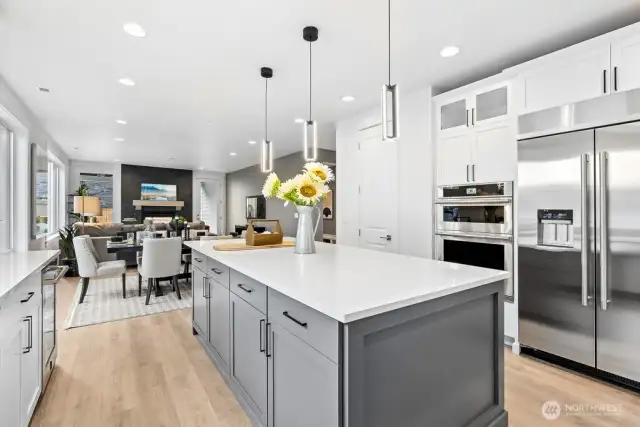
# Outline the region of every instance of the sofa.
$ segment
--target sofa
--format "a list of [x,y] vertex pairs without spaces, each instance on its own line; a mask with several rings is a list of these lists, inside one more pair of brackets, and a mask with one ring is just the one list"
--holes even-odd
[[[80,221],[73,224],[74,229],[78,235],[86,235],[90,236],[98,254],[102,261],[121,260],[126,261],[128,267],[133,267],[137,265],[136,254],[133,252],[120,252],[117,254],[108,254],[106,246],[111,237],[118,236],[122,236],[127,233],[135,233],[145,230],[146,226],[142,224],[104,223],[84,223],[84,233],[83,231],[83,225]],[[210,228],[205,223],[201,222],[189,222],[190,229],[194,231],[203,230],[207,230]],[[168,232],[173,230],[169,223],[154,223],[156,231],[164,231]]]

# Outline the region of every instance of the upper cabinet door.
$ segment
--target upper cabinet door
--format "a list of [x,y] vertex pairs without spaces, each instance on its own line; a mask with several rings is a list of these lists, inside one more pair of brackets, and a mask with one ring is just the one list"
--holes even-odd
[[613,80],[613,87],[614,91],[623,91],[640,88],[640,35],[612,44],[611,53]]
[[437,143],[438,151],[437,161],[438,179],[438,185],[460,185],[471,181],[471,167],[472,161],[471,157],[474,135],[469,132],[468,133],[447,138],[440,138]]
[[540,110],[602,96],[612,92],[610,65],[610,48],[607,46],[601,49],[591,51],[564,61],[560,61],[548,66],[525,74],[521,77],[524,91],[524,112],[528,112]]
[[501,84],[490,86],[474,93],[473,98],[473,102],[471,114],[471,125],[474,127],[480,127],[484,125],[488,125],[505,119],[510,114],[510,85],[507,83],[501,83]]
[[507,181],[513,181],[515,178],[517,163],[517,145],[515,133],[512,126],[509,121],[505,121],[500,124],[495,124],[492,128],[486,127],[475,132],[475,137],[472,156],[473,160],[473,164],[471,174],[471,181],[481,183]]
[[461,97],[438,105],[439,113],[438,127],[440,135],[447,136],[467,132],[470,124],[470,108],[468,99],[465,97]]

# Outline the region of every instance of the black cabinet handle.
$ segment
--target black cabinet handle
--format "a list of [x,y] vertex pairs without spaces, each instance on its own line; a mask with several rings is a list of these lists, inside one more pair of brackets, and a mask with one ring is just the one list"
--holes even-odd
[[469,111],[467,108],[466,113],[466,126],[469,127]]
[[265,352],[265,348],[263,346],[263,325],[264,325],[266,321],[265,319],[261,319],[260,322],[260,328],[259,332],[260,336],[260,352],[263,353]]
[[603,70],[603,89],[605,95],[607,92],[607,84],[606,79],[607,81],[607,69]]
[[215,268],[211,268],[212,271],[216,274],[220,275],[224,272],[222,270]]
[[267,323],[266,326],[265,333],[266,331],[266,357],[269,358],[273,355],[273,351],[272,348],[270,353],[270,348],[273,344],[273,335],[271,332],[271,323]]
[[617,79],[618,71],[618,66],[614,67],[614,91],[616,91],[618,90],[618,86],[617,82],[618,78]]
[[246,288],[243,284],[238,284],[237,286],[244,291],[248,293],[252,293],[254,291],[251,289]]
[[472,108],[471,119],[472,117],[472,126],[475,126],[475,108]]
[[194,260],[198,262],[202,262],[202,259],[198,258],[194,258]]
[[21,303],[25,303],[29,301],[34,295],[34,292],[29,292],[28,295],[29,296],[25,299],[21,300]]
[[32,334],[32,321],[33,317],[29,315],[30,316],[26,316],[23,320],[23,322],[27,322],[29,325],[28,339],[28,343],[27,347],[23,350],[23,354],[30,353],[32,346],[33,341]]
[[297,324],[302,327],[307,328],[307,324],[308,325],[306,322],[302,322],[289,315],[288,311],[284,311],[283,314],[283,315]]

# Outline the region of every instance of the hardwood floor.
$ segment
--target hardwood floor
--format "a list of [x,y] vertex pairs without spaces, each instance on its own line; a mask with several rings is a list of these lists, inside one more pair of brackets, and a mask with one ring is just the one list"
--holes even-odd
[[[179,311],[68,330],[63,329],[68,308],[75,291],[76,280],[63,280],[58,285],[58,319],[59,339],[57,366],[47,390],[36,411],[31,427],[188,427],[250,427],[250,422],[221,377],[191,333],[190,310]],[[506,350],[506,403],[511,427],[535,427],[547,424],[559,427],[571,426],[640,427],[640,396],[527,358],[513,355]],[[619,413],[607,416],[597,413],[562,414],[557,420],[549,421],[543,418],[541,408],[545,401],[557,401],[563,408],[565,404],[609,404],[619,409]]]

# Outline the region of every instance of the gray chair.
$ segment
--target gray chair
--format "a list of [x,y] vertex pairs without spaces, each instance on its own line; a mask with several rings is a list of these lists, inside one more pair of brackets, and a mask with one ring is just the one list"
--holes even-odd
[[172,277],[173,287],[179,299],[181,299],[180,290],[178,284],[177,275],[180,274],[181,260],[182,240],[179,236],[174,238],[150,239],[144,239],[142,255],[139,265],[139,274],[147,278],[148,284],[147,295],[145,305],[149,304],[151,293],[154,287],[158,293],[159,285],[159,279],[168,277]]
[[78,267],[78,271],[82,281],[82,288],[79,303],[83,303],[86,296],[89,284],[91,278],[100,277],[111,277],[121,275],[122,279],[122,288],[123,298],[126,298],[126,261],[107,261],[101,262],[97,252],[89,236],[76,236],[73,241]]

